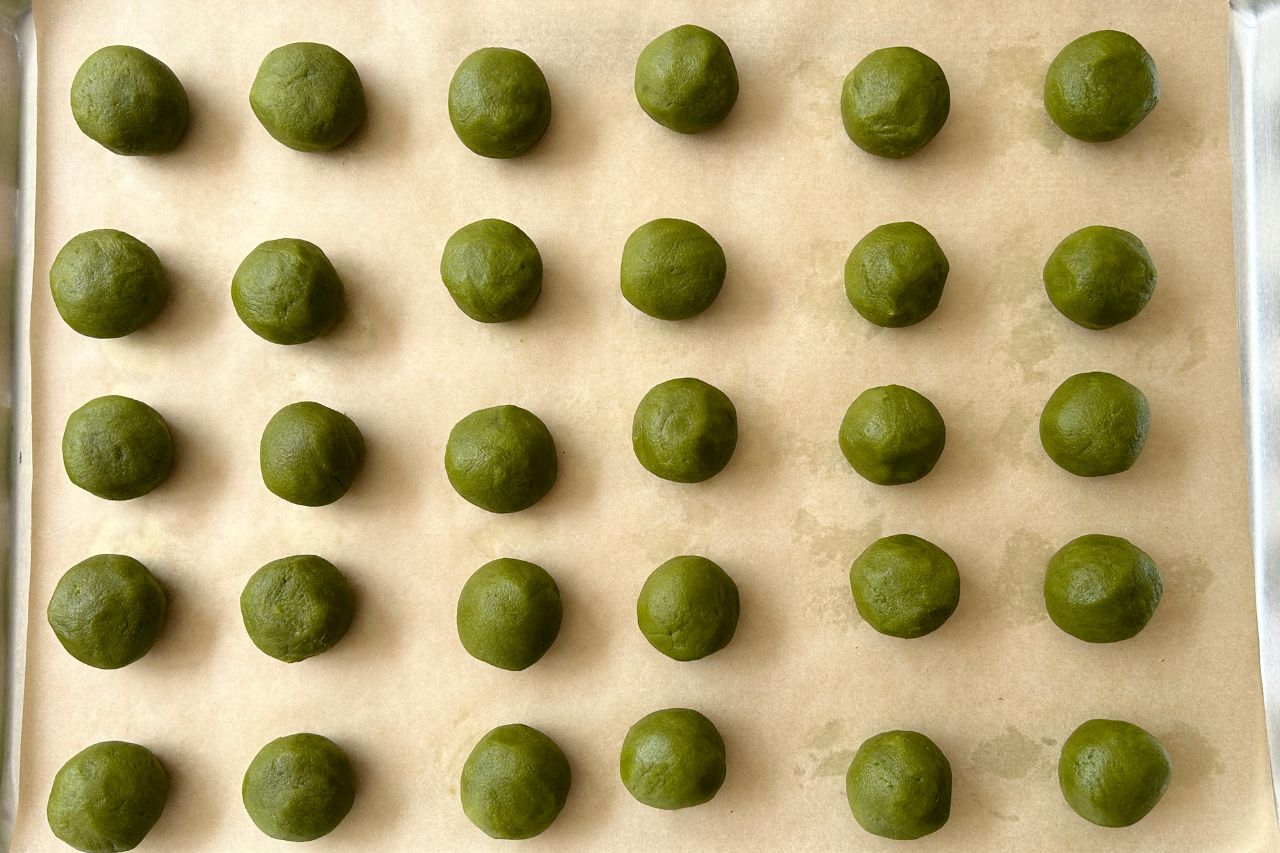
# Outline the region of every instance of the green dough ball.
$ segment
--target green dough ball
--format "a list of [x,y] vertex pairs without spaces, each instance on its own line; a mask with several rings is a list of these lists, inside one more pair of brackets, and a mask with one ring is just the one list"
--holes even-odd
[[276,560],[264,565],[249,579],[240,597],[240,609],[245,628],[254,645],[271,657],[291,663],[307,659],[330,649],[342,639],[351,625],[354,608],[353,593],[342,573],[326,559],[312,555],[297,555]]
[[77,660],[99,669],[116,669],[138,660],[153,646],[165,623],[167,600],[163,589],[144,565],[131,557],[112,554],[98,554],[74,565],[61,577],[47,606],[47,619],[60,643]]
[[1063,315],[1079,325],[1092,330],[1105,329],[1130,320],[1143,309],[1153,294],[1157,279],[1156,269],[1143,243],[1130,232],[1106,226],[1090,226],[1071,233],[1054,249],[1043,270],[1043,281],[1050,300]]
[[355,773],[349,758],[344,750],[326,737],[309,733],[299,733],[272,740],[260,750],[249,765],[242,782],[242,800],[251,819],[264,834],[276,839],[299,842],[315,840],[328,834],[341,823],[353,805],[356,791]]
[[55,305],[61,317],[76,332],[93,338],[118,338],[137,330],[157,316],[166,304],[169,291],[167,280],[158,257],[147,245],[126,233],[109,228],[80,233],[65,244],[55,258],[50,270],[50,285]]
[[1039,432],[1042,445],[1050,458],[1061,467],[1076,475],[1089,477],[1115,474],[1129,469],[1137,459],[1147,438],[1150,420],[1150,409],[1146,398],[1138,388],[1110,373],[1090,372],[1075,375],[1065,380],[1051,396],[1040,417]]
[[843,267],[847,299],[865,319],[879,326],[893,328],[904,327],[920,322],[934,312],[940,301],[949,270],[949,262],[933,235],[915,222],[899,222],[878,226],[857,242]]
[[150,155],[168,152],[177,146],[187,127],[189,112],[187,95],[176,75],[161,61],[134,47],[116,45],[101,48],[88,57],[80,67],[73,80],[70,97],[73,116],[78,126],[87,136],[115,153],[125,155]]
[[956,609],[960,594],[960,577],[955,563],[946,552],[929,542],[913,535],[901,534],[879,539],[862,552],[850,568],[850,584],[858,612],[879,633],[906,639],[921,637],[938,629]]
[[333,503],[346,494],[364,461],[365,449],[363,437],[355,423],[346,415],[315,402],[297,402],[280,409],[266,425],[260,443],[260,467],[264,483],[271,492],[291,503],[307,506],[321,506]]
[[1126,827],[1138,822],[1150,812],[1163,796],[1170,782],[1172,768],[1168,754],[1160,742],[1145,730],[1131,723],[1115,720],[1093,719],[1079,726],[1064,742],[1058,765],[1059,784],[1066,801],[1077,814],[1094,824],[1106,827]]
[[891,47],[873,51],[863,58],[844,79],[841,100],[841,111],[844,127],[849,138],[863,150],[878,156],[897,159],[906,157],[920,150],[934,138],[947,120],[950,104],[949,86],[942,70],[932,58],[910,47]]
[[636,800],[651,807],[669,810],[686,808],[711,801],[726,779],[726,753],[723,739],[714,724],[698,711],[681,708],[671,708],[652,712],[631,726],[623,742],[620,759],[620,771],[623,783]]
[[1074,138],[1089,142],[1109,141],[1122,137],[1138,125],[1155,107],[1161,91],[1154,61],[1138,41],[1128,34],[1112,30],[1103,30],[1082,36],[1065,46],[1049,66],[1044,85],[1044,102],[1048,114],[1062,130]]
[[898,840],[917,839],[937,831],[948,821],[951,806],[952,772],[947,758],[931,739],[917,732],[897,730],[880,733],[866,740],[858,749],[846,773],[846,793],[853,816],[862,828],[877,836]]
[[47,820],[55,836],[72,847],[85,853],[116,853],[130,850],[139,845],[161,816],[167,801],[168,779],[166,772],[154,754],[144,746],[120,741],[105,741],[88,746],[65,763],[55,776],[47,805]]
[[365,93],[356,68],[342,53],[327,45],[303,42],[284,45],[269,52],[263,60],[251,86],[250,104],[254,114],[272,137],[289,148],[305,152],[332,150],[344,142],[364,120],[366,113]]
[[642,399],[633,416],[632,435],[633,449],[638,460],[648,471],[666,480],[684,483],[703,482],[723,470],[730,460],[736,447],[738,434],[736,409],[727,396],[714,386],[693,378],[678,378],[655,385]]
[[545,831],[554,821],[564,807],[571,784],[571,773],[567,759],[556,743],[542,732],[520,723],[496,727],[479,740],[466,760],[461,777],[461,801],[464,812],[474,825],[493,838],[514,840],[531,838]]
[[560,629],[563,612],[559,589],[551,575],[535,564],[513,558],[502,558],[487,563],[472,574],[463,587],[457,604],[456,623],[460,641],[468,653],[477,659],[502,669],[512,671],[524,670],[538,661],[554,643]]
[[469,317],[480,322],[494,323],[514,320],[528,313],[541,293],[543,266],[539,251],[531,239],[515,225],[499,219],[483,219],[465,226],[454,233],[446,243],[440,265],[441,277],[455,304]]
[[550,491],[557,478],[557,452],[553,438],[544,423],[531,412],[514,405],[503,405],[476,411],[463,418],[451,430],[446,447],[445,468],[449,481],[457,493],[473,505],[494,513],[510,513],[530,508]]
[[641,631],[655,649],[678,661],[688,661],[701,659],[727,646],[735,633],[740,611],[738,588],[732,578],[717,564],[701,556],[679,556],[662,563],[645,581],[636,604],[637,620]]
[[542,138],[551,121],[551,98],[546,79],[534,60],[518,50],[490,47],[475,51],[463,60],[452,77],[448,97],[448,110],[451,123],[459,139],[472,151],[486,157],[504,159],[518,156],[532,149]]
[[73,484],[99,497],[110,500],[127,500],[147,494],[166,480],[172,469],[174,453],[171,434],[163,417],[148,405],[128,397],[110,395],[91,399],[68,417],[62,441],[62,451],[65,470]]
[[231,289],[232,302],[239,317],[249,329],[262,338],[275,344],[290,345],[305,343],[330,331],[340,320],[344,305],[344,286],[334,267],[321,249],[308,241],[294,238],[283,238],[265,242],[254,248],[239,265],[233,277]]
[[718,242],[706,231],[694,223],[679,219],[663,218],[651,221],[635,230],[625,243],[621,265],[621,290],[627,301],[643,312],[658,319],[679,320],[690,318],[704,311],[713,303],[721,289],[726,273],[726,257]]
[[665,32],[649,43],[638,56],[634,80],[635,95],[642,109],[656,122],[670,129],[687,134],[699,133],[720,124],[728,115],[735,103],[739,92],[739,83],[735,65],[728,46],[717,34],[698,26],[686,24]]
[[1144,552],[1123,538],[1092,533],[1070,541],[1054,554],[1049,563],[1044,582],[1044,599],[1048,613],[1055,624],[1069,634],[1087,642],[1110,643],[1133,637],[1145,627],[1155,612],[1163,591],[1162,577],[1154,561]]
[[944,421],[935,406],[921,394],[903,386],[889,385],[867,389],[856,398],[845,413],[839,432],[840,448],[850,465],[864,478],[879,485],[896,485],[918,481],[933,469],[944,449],[946,434]]

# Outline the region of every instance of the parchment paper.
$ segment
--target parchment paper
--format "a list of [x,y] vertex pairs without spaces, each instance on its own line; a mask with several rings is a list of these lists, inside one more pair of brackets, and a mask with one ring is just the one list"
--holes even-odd
[[[948,754],[956,775],[952,817],[919,851],[1265,850],[1277,843],[1264,739],[1246,516],[1227,158],[1225,2],[699,2],[241,2],[237,0],[37,2],[40,61],[38,241],[31,341],[34,375],[34,542],[18,851],[57,850],[43,811],[56,768],[88,743],[118,737],[151,746],[172,774],[171,800],[142,851],[293,850],[258,833],[239,803],[242,771],[266,740],[304,729],[330,735],[354,756],[361,786],[353,812],[315,851],[508,850],[470,825],[458,805],[458,773],[473,743],[492,726],[520,720],[550,733],[569,755],[575,777],[567,808],[527,850],[900,850],[857,827],[845,802],[843,773],[859,742],[889,727],[923,730]],[[119,672],[90,670],[60,649],[43,616],[54,582],[71,563],[102,551],[127,552],[150,565],[171,593],[170,625],[150,655]],[[117,158],[78,133],[66,102],[72,74],[90,51],[109,43],[135,44],[169,63],[189,91],[193,122],[180,150],[160,158]],[[1163,569],[1167,594],[1147,631],[1122,645],[1090,646],[1061,633],[1045,617],[1039,590],[1047,557],[1066,540],[1089,531],[1126,535]],[[154,246],[172,277],[173,302],[147,330],[114,342],[80,338],[57,319],[45,281],[53,254],[76,232],[118,227]],[[1039,94],[1046,63],[1071,38],[1106,26],[1133,32],[1159,63],[1161,105],[1129,138],[1096,147],[1068,140],[1044,117]],[[331,43],[354,61],[367,89],[370,119],[351,144],[330,155],[298,154],[272,141],[250,113],[246,92],[264,53],[298,39]],[[941,135],[918,156],[896,163],[864,155],[842,133],[837,104],[842,77],[868,50],[905,42],[937,58],[951,82],[953,111]],[[1157,733],[1173,757],[1173,782],[1161,805],[1133,829],[1108,831],[1085,823],[1064,805],[1054,777],[1059,744],[1078,723],[1096,716],[1130,719]],[[361,610],[350,634],[333,652],[291,667],[257,652],[239,622],[238,592],[258,565],[291,553],[320,553],[342,567],[358,589]],[[441,466],[448,428],[468,411],[510,401],[540,414],[563,452],[560,482],[533,510],[490,516],[452,493]],[[307,238],[327,251],[348,286],[349,315],[333,336],[294,349],[269,345],[242,327],[227,296],[232,271],[254,244],[283,235]],[[547,658],[522,674],[499,672],[466,656],[454,633],[455,595],[475,567],[502,554],[538,561],[557,577],[566,603],[564,630]],[[169,483],[142,499],[114,505],[75,489],[63,474],[58,443],[69,411],[106,392],[136,396],[162,411],[176,434],[178,465]],[[1130,473],[1087,481],[1058,470],[1039,449],[1035,421],[1048,394],[1070,373],[1111,370],[1145,389],[1155,414],[1149,444]],[[546,71],[555,104],[551,131],[531,156],[500,163],[471,155],[448,128],[447,80],[466,53],[485,44],[522,48]],[[1067,232],[1097,222],[1128,228],[1144,239],[1160,270],[1156,297],[1134,322],[1099,334],[1076,328],[1051,308],[1038,277],[1046,255]],[[858,619],[847,586],[848,563],[877,536],[912,531],[946,548],[963,572],[962,604],[942,630],[913,642],[881,637]],[[737,403],[742,441],[729,468],[701,486],[661,482],[639,467],[628,444],[633,406],[653,383],[688,374],[713,382]],[[652,36],[687,20],[715,29],[734,50],[742,96],[722,128],[688,139],[653,124],[633,101],[633,59]],[[729,746],[729,779],[711,804],[670,814],[636,804],[617,779],[618,746],[632,721],[663,706],[694,706],[714,719]],[[369,463],[349,495],[326,509],[295,508],[266,492],[257,469],[258,436],[277,407],[310,398],[350,413],[368,438]],[[618,294],[617,263],[627,234],[656,215],[692,218],[720,239],[730,263],[723,295],[703,317],[676,325],[641,316]],[[857,317],[843,297],[841,267],[851,245],[874,225],[905,218],[928,226],[950,256],[951,274],[937,314],[913,329],[879,330]],[[726,650],[700,663],[673,663],[649,647],[634,624],[634,596],[655,565],[681,552],[709,555],[737,578],[744,606],[738,636]],[[454,308],[437,276],[442,243],[460,225],[489,215],[512,220],[532,236],[546,260],[545,294],[527,319],[499,327],[475,324]],[[846,405],[865,387],[895,381],[935,401],[948,423],[948,447],[934,472],[916,485],[885,489],[862,481],[843,461],[834,438]]]

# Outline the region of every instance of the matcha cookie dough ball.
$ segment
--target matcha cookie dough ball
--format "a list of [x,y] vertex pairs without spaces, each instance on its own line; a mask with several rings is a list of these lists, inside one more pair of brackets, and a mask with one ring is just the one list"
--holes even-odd
[[272,137],[289,148],[304,152],[329,151],[342,144],[363,122],[366,114],[365,94],[356,67],[341,53],[328,45],[303,42],[284,45],[269,52],[263,60],[252,84],[249,99],[254,114]]
[[1044,101],[1047,112],[1058,127],[1074,138],[1088,142],[1102,142],[1120,138],[1137,126],[1155,107],[1161,92],[1155,62],[1140,43],[1128,34],[1112,30],[1103,30],[1082,36],[1068,44],[1055,58],[1048,69],[1044,86]]
[[561,626],[563,610],[558,587],[551,575],[538,565],[514,558],[501,558],[485,564],[472,574],[463,587],[457,603],[456,622],[459,638],[466,651],[476,659],[508,671],[524,670],[538,661],[554,643]]
[[1170,782],[1172,768],[1168,754],[1160,742],[1144,729],[1126,721],[1095,719],[1080,725],[1064,742],[1058,765],[1058,781],[1064,797],[1072,809],[1084,819],[1102,827],[1125,827],[1136,823],[1148,814],[1161,799]]
[[161,61],[134,47],[115,45],[101,48],[87,58],[76,73],[72,83],[70,98],[73,117],[83,133],[112,152],[123,155],[152,155],[168,152],[177,146],[187,127],[189,112],[187,95],[176,75]]
[[949,114],[950,100],[949,86],[942,70],[934,60],[913,48],[900,46],[876,50],[864,57],[844,79],[841,100],[841,111],[844,128],[849,138],[863,150],[877,156],[898,159],[914,154],[930,142],[942,128]]
[[455,304],[470,318],[485,323],[507,322],[523,316],[530,311],[541,293],[543,265],[538,248],[523,231],[511,223],[497,219],[483,219],[465,226],[454,233],[446,243],[440,265],[441,277]]
[[114,853],[131,850],[140,844],[161,816],[167,800],[168,778],[165,770],[154,754],[143,746],[122,741],[106,741],[91,745],[68,760],[55,776],[47,805],[47,820],[54,835],[70,846],[84,853]]
[[293,237],[266,241],[254,248],[239,265],[232,279],[231,298],[237,314],[247,327],[260,337],[272,343],[290,345],[305,343],[325,334],[335,327],[342,315],[344,304],[344,286],[338,274],[323,251],[310,242]]
[[332,563],[315,555],[298,555],[275,560],[263,566],[251,576],[240,596],[240,609],[245,629],[255,646],[271,657],[290,663],[301,661],[328,650],[343,638],[351,625],[354,609],[354,595],[344,576]]
[[551,98],[546,79],[534,60],[518,50],[489,47],[475,51],[463,60],[452,77],[448,95],[448,109],[450,121],[457,136],[470,150],[485,157],[502,159],[516,157],[532,149],[542,138],[551,121]]
[[1090,534],[1073,539],[1055,553],[1048,564],[1043,591],[1046,608],[1053,622],[1066,633],[1090,643],[1110,643],[1132,638],[1146,626],[1158,606],[1163,590],[1162,577],[1154,561],[1144,552],[1125,539],[1113,536]]
[[864,478],[879,485],[898,485],[918,481],[932,470],[943,452],[946,434],[944,421],[935,406],[921,394],[903,386],[889,385],[867,389],[855,399],[846,412],[839,431],[839,445],[849,464]]
[[850,584],[858,613],[879,633],[906,639],[921,637],[938,629],[955,611],[960,597],[960,577],[955,563],[945,551],[924,539],[908,534],[899,534],[879,539],[862,552],[850,568]]
[[1138,388],[1110,373],[1091,372],[1074,375],[1062,383],[1049,399],[1040,417],[1039,428],[1040,439],[1046,453],[1059,466],[1076,475],[1089,477],[1109,475],[1128,470],[1137,459],[1147,438],[1150,420],[1150,409],[1146,398]]
[[891,328],[910,326],[927,318],[938,306],[949,271],[949,262],[933,235],[915,222],[899,222],[878,226],[856,243],[844,266],[845,295],[860,315],[875,325]]
[[131,557],[113,554],[99,554],[73,565],[59,580],[47,607],[47,620],[62,646],[79,661],[100,669],[120,668],[143,657],[155,643],[165,623],[167,602],[163,589],[144,565]]
[[514,405],[502,405],[476,411],[466,416],[453,427],[447,441],[445,457],[445,470],[450,483],[458,494],[472,504],[493,513],[509,513],[524,510],[534,505],[550,491],[556,481],[558,464],[555,443],[545,424],[531,412]]
[[83,232],[69,240],[58,253],[50,269],[50,285],[54,302],[60,316],[76,333],[95,338],[115,338],[124,336],[142,327],[158,315],[167,302],[169,290],[166,277],[158,257],[149,246],[126,233],[109,228]]
[[1044,267],[1043,282],[1051,302],[1064,316],[1081,326],[1094,330],[1106,329],[1132,319],[1143,309],[1153,294],[1157,279],[1156,269],[1143,243],[1130,232],[1106,226],[1090,226],[1069,234],[1054,250]]
[[551,825],[564,807],[571,784],[570,767],[564,754],[553,740],[538,730],[522,724],[512,724],[496,727],[479,740],[466,760],[461,777],[461,800],[464,813],[473,824],[492,838],[515,840],[536,837]]
[[305,506],[321,506],[331,504],[346,494],[364,461],[365,449],[363,437],[355,423],[346,415],[315,402],[304,401],[287,405],[272,416],[265,428],[260,443],[260,465],[263,482],[271,492],[289,502]]
[[726,779],[726,753],[723,739],[713,723],[699,712],[681,707],[652,712],[631,726],[623,742],[620,759],[620,772],[623,783],[636,800],[651,807],[668,810],[687,808],[711,801]]
[[633,418],[632,441],[636,457],[648,471],[666,480],[683,483],[703,482],[723,470],[730,460],[736,447],[738,434],[736,409],[727,396],[714,386],[694,378],[679,378],[660,383],[648,391],[638,405]]
[[917,732],[900,730],[880,733],[866,740],[858,749],[846,773],[846,793],[853,816],[863,829],[877,836],[898,840],[912,840],[934,833],[948,821],[951,806],[952,772],[947,758],[931,739]]
[[735,65],[728,46],[717,34],[698,26],[686,24],[667,31],[649,43],[639,55],[635,69],[634,89],[637,100],[644,111],[660,125],[685,134],[700,133],[721,123],[732,109],[739,93],[739,83]]
[[726,257],[718,242],[706,231],[692,222],[670,218],[660,218],[642,225],[631,234],[624,246],[621,264],[621,290],[628,302],[649,316],[665,320],[681,320],[695,316],[710,307],[720,291],[726,275]]
[[356,791],[355,771],[345,751],[326,737],[309,733],[299,733],[276,739],[265,745],[252,760],[243,778],[242,799],[247,812],[260,831],[273,838],[297,842],[311,841],[327,835],[341,823],[353,805]]
[[638,625],[647,640],[655,649],[678,661],[698,660],[714,653],[728,645],[736,630],[740,609],[738,588],[732,578],[717,564],[703,557],[688,555],[667,560],[650,574],[640,592],[636,607]]
[[147,494],[166,480],[172,469],[174,453],[171,434],[163,417],[148,405],[128,397],[110,395],[91,399],[68,417],[62,441],[63,463],[69,478],[77,486],[101,498],[112,500],[128,500]]

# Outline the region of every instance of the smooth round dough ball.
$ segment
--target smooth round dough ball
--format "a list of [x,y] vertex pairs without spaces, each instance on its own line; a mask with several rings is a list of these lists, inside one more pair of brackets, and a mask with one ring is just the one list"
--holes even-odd
[[179,79],[165,64],[141,50],[130,46],[112,45],[97,50],[84,61],[73,79],[70,96],[73,117],[83,133],[112,152],[123,155],[151,155],[165,153],[176,147],[186,130],[189,114],[187,95]]
[[633,449],[638,460],[651,473],[666,480],[683,483],[702,482],[722,471],[732,457],[738,438],[736,409],[728,397],[714,386],[695,378],[679,378],[660,383],[648,391],[638,405],[633,417],[632,434]]
[[564,807],[571,784],[570,766],[563,752],[552,739],[536,729],[519,723],[496,727],[479,740],[464,763],[460,786],[462,807],[469,820],[490,837],[511,840],[527,839],[539,835],[551,825]]
[[914,154],[930,142],[942,128],[948,117],[950,104],[949,86],[943,71],[933,59],[913,48],[900,46],[875,50],[863,58],[844,79],[841,98],[841,113],[844,127],[849,138],[863,150],[877,156],[898,159]]
[[301,661],[326,651],[338,643],[347,632],[353,619],[355,597],[343,574],[329,561],[315,555],[296,555],[275,560],[264,565],[251,576],[240,596],[240,609],[245,629],[255,646],[271,657],[290,663]]
[[347,493],[364,461],[365,451],[363,436],[354,422],[344,414],[315,402],[304,401],[287,405],[274,414],[264,429],[260,444],[260,468],[264,484],[273,493],[291,503],[307,506],[321,506],[331,504]]
[[530,311],[542,292],[543,264],[539,251],[531,239],[515,225],[499,219],[484,219],[469,224],[455,232],[446,243],[440,263],[441,277],[453,301],[469,318],[486,323],[506,322],[520,318]]
[[1074,811],[1089,822],[1105,827],[1125,827],[1137,823],[1151,811],[1163,796],[1171,779],[1171,762],[1163,745],[1152,735],[1137,725],[1119,720],[1093,719],[1082,724],[1064,741],[1058,765],[1058,781],[1064,797]]
[[534,505],[550,491],[556,481],[558,464],[555,443],[545,424],[533,413],[514,405],[502,405],[476,411],[463,418],[451,430],[446,446],[445,469],[450,483],[458,494],[472,504],[493,513],[509,513],[524,510]]
[[346,752],[331,740],[318,734],[299,733],[272,740],[260,750],[249,765],[242,782],[242,799],[247,812],[260,831],[275,839],[298,842],[311,841],[327,835],[341,823],[354,803],[356,788],[355,772]]
[[855,244],[845,264],[844,275],[846,296],[858,313],[874,325],[892,328],[909,326],[927,318],[938,306],[949,271],[949,262],[933,235],[923,227],[913,222],[899,222],[882,225],[872,230]]
[[705,557],[686,555],[667,560],[651,573],[641,589],[636,607],[638,625],[647,640],[655,649],[678,661],[698,660],[723,649],[733,639],[740,613],[739,591],[733,579],[718,565]]
[[105,741],[88,746],[65,763],[55,776],[47,804],[47,820],[54,835],[70,846],[84,853],[116,853],[130,850],[139,845],[159,819],[166,804],[169,786],[166,771],[153,753],[143,746],[121,741]]
[[167,598],[157,580],[143,564],[127,555],[99,554],[77,563],[65,572],[58,582],[47,606],[47,620],[62,646],[79,661],[99,669],[117,669],[140,659],[152,648],[166,622]]
[[896,485],[914,482],[929,474],[944,450],[946,434],[944,421],[935,406],[921,394],[903,386],[889,385],[867,389],[855,399],[846,412],[839,431],[839,445],[849,464],[864,478],[879,485]]
[[1090,643],[1110,643],[1132,638],[1145,627],[1155,612],[1163,592],[1162,577],[1154,561],[1144,552],[1122,537],[1091,534],[1073,539],[1056,552],[1050,560],[1044,581],[1043,595],[1048,614],[1056,625],[1068,634]]
[[722,288],[727,270],[725,253],[714,237],[694,223],[679,219],[659,218],[640,226],[628,238],[623,249],[620,278],[622,293],[629,303],[649,316],[665,320],[681,320],[695,316],[710,307]]
[[1137,40],[1125,33],[1112,30],[1102,30],[1079,37],[1063,48],[1049,66],[1044,85],[1044,101],[1047,112],[1058,127],[1074,138],[1088,142],[1100,142],[1118,139],[1133,130],[1156,106],[1160,92],[1160,84],[1154,60]]
[[101,498],[112,500],[128,500],[147,494],[166,480],[172,470],[174,454],[171,434],[163,417],[148,405],[128,397],[110,395],[92,399],[74,411],[67,420],[62,442],[63,463],[69,478],[77,486]]
[[687,134],[699,133],[718,125],[728,116],[738,97],[739,83],[734,61],[727,45],[717,34],[698,26],[686,24],[663,33],[648,44],[638,56],[634,79],[634,91],[641,108],[656,122],[670,129]]
[[332,330],[341,318],[344,306],[344,286],[332,263],[318,246],[298,238],[283,238],[264,242],[253,249],[238,266],[232,280],[231,295],[236,313],[248,328],[263,339],[276,344],[291,345],[305,343]]
[[854,818],[863,829],[877,836],[897,840],[912,840],[931,834],[945,825],[951,813],[952,771],[947,758],[931,739],[917,732],[896,730],[876,734],[862,743],[851,762],[846,775],[846,795]]
[[466,147],[482,156],[501,159],[516,157],[532,149],[542,138],[551,121],[551,98],[546,79],[536,62],[518,50],[489,47],[477,50],[463,60],[451,79],[448,96],[448,113],[454,131]]
[[1043,273],[1045,289],[1053,305],[1066,317],[1079,325],[1092,330],[1106,329],[1132,319],[1146,306],[1155,289],[1158,276],[1151,258],[1141,240],[1130,232],[1107,226],[1090,226],[1073,232],[1058,244],[1047,261]]
[[272,137],[289,148],[304,152],[329,151],[342,144],[365,121],[366,105],[364,90],[356,68],[343,54],[328,45],[301,42],[284,45],[269,52],[261,63],[250,90],[250,105],[256,117]]
[[899,534],[879,539],[862,552],[850,568],[850,585],[858,612],[867,623],[880,633],[904,639],[921,637],[938,629],[955,612],[960,596],[960,577],[955,563],[945,551],[920,537],[907,534]]
[[625,787],[637,801],[654,808],[673,810],[695,806],[713,799],[726,778],[726,753],[723,739],[712,721],[697,711],[681,708],[670,708],[650,713],[631,726],[624,739],[620,759],[620,774]]
[[504,670],[513,671],[524,670],[541,659],[555,641],[561,626],[563,609],[558,586],[549,573],[536,564],[512,558],[501,558],[487,563],[474,572],[463,586],[456,608],[456,624],[459,638],[466,651],[474,658]]
[[1138,388],[1110,373],[1090,372],[1075,375],[1067,379],[1053,392],[1040,417],[1039,434],[1044,451],[1056,464],[1075,475],[1089,477],[1110,475],[1128,470],[1137,459],[1145,443],[1149,431],[1150,411],[1146,397]]
[[118,338],[137,330],[155,318],[165,306],[169,292],[167,279],[159,259],[152,249],[129,234],[114,229],[100,229],[82,233],[69,240],[59,251],[50,268],[50,285],[55,306],[62,319],[76,332],[93,338]]

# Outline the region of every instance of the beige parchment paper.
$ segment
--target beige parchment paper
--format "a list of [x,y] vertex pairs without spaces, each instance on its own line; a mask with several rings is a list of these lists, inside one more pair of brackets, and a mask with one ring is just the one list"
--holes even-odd
[[[474,742],[492,726],[520,720],[550,733],[570,757],[575,781],[563,815],[525,850],[900,850],[858,828],[845,803],[843,774],[858,743],[885,728],[923,730],[948,754],[956,775],[952,817],[919,851],[1257,851],[1277,843],[1265,747],[1248,542],[1230,220],[1225,2],[1036,2],[412,2],[39,0],[39,197],[31,346],[35,386],[33,564],[17,851],[60,850],[43,817],[55,770],[84,745],[115,737],[149,745],[172,774],[171,801],[142,851],[293,850],[258,833],[239,803],[243,769],[268,739],[306,729],[331,736],[351,753],[359,771],[358,802],[343,824],[309,851],[507,850],[469,825],[458,804],[459,770]],[[130,553],[150,565],[171,593],[171,621],[154,651],[123,671],[96,672],[66,655],[43,614],[56,578],[74,562],[101,551]],[[92,50],[109,43],[135,44],[163,59],[186,84],[193,112],[188,138],[169,157],[118,158],[79,134],[66,102],[73,71]],[[1154,555],[1167,593],[1150,627],[1129,643],[1090,647],[1058,631],[1042,612],[1041,575],[1052,550],[1086,531],[1125,535]],[[1096,147],[1067,140],[1044,116],[1039,95],[1046,64],[1069,39],[1106,26],[1133,32],[1154,55],[1164,84],[1160,106],[1129,138]],[[54,253],[76,232],[118,227],[154,246],[172,277],[173,302],[151,327],[120,341],[79,338],[55,314],[45,279]],[[369,121],[348,146],[328,155],[297,154],[272,141],[250,113],[246,92],[264,53],[299,39],[330,43],[354,60],[368,92]],[[842,134],[837,105],[842,76],[869,50],[905,42],[937,58],[949,77],[954,107],[944,131],[921,155],[896,163],[864,155]],[[474,408],[510,402],[530,408],[547,422],[563,454],[560,482],[533,510],[489,516],[453,494],[441,467],[449,427]],[[1173,782],[1160,806],[1135,828],[1107,831],[1083,822],[1061,801],[1054,770],[1062,739],[1080,722],[1096,716],[1130,719],[1157,733],[1173,757]],[[360,613],[349,635],[333,652],[291,667],[258,653],[240,625],[237,594],[258,565],[291,553],[320,553],[342,567],[359,591]],[[536,560],[556,576],[567,604],[563,632],[548,657],[524,673],[499,672],[466,656],[454,633],[455,596],[471,570],[501,554]],[[254,244],[286,235],[323,246],[348,285],[349,314],[333,336],[294,349],[265,344],[237,321],[228,296],[231,273]],[[164,413],[176,435],[178,463],[170,482],[142,499],[114,505],[75,489],[62,473],[59,442],[67,413],[107,392],[139,397]],[[531,156],[499,163],[468,153],[446,122],[446,85],[459,60],[482,45],[519,47],[540,62],[554,95],[553,127]],[[1155,414],[1149,444],[1127,474],[1090,481],[1061,472],[1040,451],[1035,422],[1047,395],[1070,373],[1111,370],[1145,389]],[[1078,329],[1051,308],[1038,277],[1046,255],[1068,231],[1101,222],[1140,234],[1160,269],[1156,297],[1136,321],[1100,334]],[[913,642],[879,636],[857,618],[847,586],[847,565],[876,536],[914,531],[947,549],[963,572],[962,604],[942,630]],[[683,486],[654,479],[633,458],[628,437],[633,406],[653,383],[687,374],[713,382],[737,403],[742,441],[729,468],[705,485]],[[722,128],[690,139],[657,127],[633,101],[633,60],[649,38],[687,20],[717,30],[734,50],[742,96]],[[729,748],[729,779],[710,805],[668,814],[636,804],[617,779],[618,748],[629,724],[669,705],[699,708],[719,725]],[[257,471],[258,436],[276,408],[310,398],[350,413],[368,438],[369,463],[349,495],[326,509],[294,507],[267,493]],[[673,325],[639,315],[617,292],[618,255],[630,230],[657,215],[694,219],[723,243],[731,270],[721,298],[703,317]],[[737,578],[744,606],[738,635],[728,649],[700,663],[673,663],[650,648],[634,625],[634,599],[649,570],[679,553],[705,553]],[[845,302],[840,275],[847,250],[872,226],[908,218],[934,231],[953,266],[940,309],[911,329],[873,329]],[[460,225],[490,215],[511,220],[531,234],[546,260],[545,292],[531,316],[510,325],[480,326],[455,310],[437,276],[442,243]],[[846,405],[865,387],[892,382],[914,386],[936,402],[948,424],[948,446],[934,473],[915,485],[884,489],[860,480],[843,461],[834,438]]]

